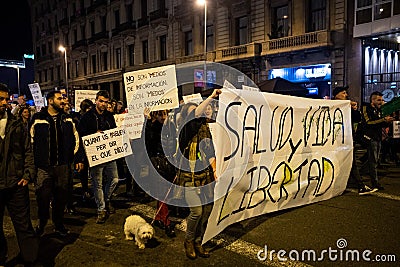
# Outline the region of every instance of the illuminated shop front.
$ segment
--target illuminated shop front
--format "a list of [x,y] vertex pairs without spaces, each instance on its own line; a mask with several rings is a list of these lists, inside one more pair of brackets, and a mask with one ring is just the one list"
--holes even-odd
[[308,89],[309,93],[307,96],[315,98],[321,98],[330,97],[331,85],[331,64],[322,64],[303,66],[289,68],[273,69],[269,70],[268,79],[271,79],[279,77],[301,85],[303,87]]
[[372,92],[377,91],[383,93],[383,97],[386,102],[390,101],[396,96],[400,96],[400,79],[399,52],[393,49],[379,48],[367,45],[368,46],[364,46],[363,65],[364,76],[363,83],[363,102],[369,102],[369,97]]

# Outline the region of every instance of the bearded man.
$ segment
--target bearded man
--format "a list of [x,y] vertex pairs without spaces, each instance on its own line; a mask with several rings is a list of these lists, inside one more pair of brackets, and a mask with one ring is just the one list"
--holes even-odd
[[74,155],[79,155],[78,151],[80,143],[79,136],[74,124],[73,120],[64,113],[64,98],[59,91],[53,91],[48,93],[46,97],[48,106],[33,116],[31,121],[30,132],[32,140],[34,156],[34,162],[37,169],[37,179],[35,184],[39,223],[36,229],[36,233],[40,236],[44,233],[45,227],[50,217],[50,201],[52,201],[52,220],[55,228],[54,231],[62,236],[66,236],[69,232],[64,225],[64,209],[68,199],[68,183],[71,172],[70,166],[75,162],[75,167],[78,172],[83,168],[83,159]]

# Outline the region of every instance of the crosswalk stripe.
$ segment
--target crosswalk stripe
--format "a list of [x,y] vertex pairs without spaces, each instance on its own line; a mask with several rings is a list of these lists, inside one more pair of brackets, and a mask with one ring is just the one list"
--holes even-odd
[[[246,257],[260,262],[261,264],[269,266],[296,266],[300,267],[311,266],[301,262],[289,260],[285,261],[279,261],[275,252],[272,255],[272,261],[268,259],[264,261],[259,261],[257,257],[257,253],[265,249],[254,244],[222,233],[218,235],[218,237],[214,238],[213,242],[227,250]],[[134,205],[128,209],[141,214],[144,216],[156,213],[156,209],[148,205],[144,204],[132,204]],[[177,229],[184,232],[186,231],[186,221],[178,218],[170,217],[171,221],[181,221],[181,223],[176,226]]]
[[[383,193],[379,191],[369,194],[370,196],[374,196],[382,198],[384,198],[392,200],[400,201],[400,196],[388,194],[387,193]],[[346,189],[346,191],[347,191],[359,194],[357,189]]]

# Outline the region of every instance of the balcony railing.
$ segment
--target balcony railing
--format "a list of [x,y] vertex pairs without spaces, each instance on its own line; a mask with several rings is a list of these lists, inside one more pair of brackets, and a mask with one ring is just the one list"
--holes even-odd
[[164,18],[168,18],[168,9],[164,8],[160,9],[154,11],[149,14],[150,21],[153,21]]
[[107,31],[103,31],[103,32],[96,33],[96,34],[89,39],[88,38],[88,43],[92,43],[99,40],[104,39],[108,39],[109,35],[108,37],[108,33]]
[[97,8],[103,5],[106,5],[107,4],[107,0],[98,0],[96,1],[95,1],[92,5],[87,8],[87,12],[86,12],[87,14],[91,13]]
[[86,46],[87,44],[87,40],[85,39],[81,40],[80,40],[76,42],[72,45],[72,49],[75,49],[82,46]]
[[259,43],[250,43],[248,44],[220,49],[216,50],[216,58],[215,60],[216,62],[232,60],[237,59],[249,58],[250,57],[259,56],[261,52],[261,44]]
[[277,53],[288,52],[298,50],[313,48],[327,46],[331,44],[329,36],[328,31],[318,31],[316,32],[308,33],[301,35],[286,37],[281,38],[267,41],[262,43],[262,55],[272,54]]
[[112,31],[112,35],[114,36],[122,32],[129,30],[134,30],[136,29],[136,25],[135,21],[129,21],[122,24],[121,24],[114,29]]
[[146,18],[141,18],[139,19],[137,25],[138,23],[138,28],[145,26],[148,26],[149,22],[148,17],[144,17]]

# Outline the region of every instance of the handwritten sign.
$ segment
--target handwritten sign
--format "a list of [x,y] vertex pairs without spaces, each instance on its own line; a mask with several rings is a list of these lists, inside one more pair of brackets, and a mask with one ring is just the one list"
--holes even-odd
[[75,111],[78,112],[80,111],[80,106],[81,102],[85,99],[86,99],[92,100],[94,104],[96,97],[97,92],[98,94],[98,90],[75,90]]
[[400,121],[393,121],[393,138],[400,138]]
[[187,95],[183,96],[182,97],[184,101],[184,104],[191,103],[200,104],[203,100],[203,99],[200,93],[196,93],[196,94]]
[[127,156],[132,154],[132,150],[130,144],[129,139],[124,136],[126,133],[125,129],[121,128],[116,128],[108,130],[101,133],[97,133],[89,135],[82,137],[82,139],[86,154],[89,162],[89,166],[91,167],[114,160],[123,157]]
[[175,65],[168,65],[162,67],[147,69],[125,73],[124,74],[124,81],[129,113],[136,114],[143,114],[144,109],[147,107],[153,111],[160,110],[177,108],[179,106],[178,91],[177,86]]
[[28,86],[29,88],[35,104],[36,108],[40,108],[45,106],[44,99],[43,99],[40,87],[38,83],[34,83],[32,84],[28,84]]
[[245,86],[247,85],[242,85],[242,89],[244,90],[255,91],[260,91],[259,88],[255,87]]
[[142,134],[143,127],[144,121],[144,115],[142,114],[131,114],[127,113],[123,114],[115,114],[114,116],[117,127],[124,128],[129,139],[136,139],[141,138]]
[[215,187],[215,201],[203,241],[208,241],[229,225],[254,216],[329,199],[340,194],[345,190],[352,163],[352,140],[350,107],[348,101],[311,99],[242,90],[223,90],[220,99],[217,124],[221,125],[212,131],[216,149],[217,174],[218,178]]

